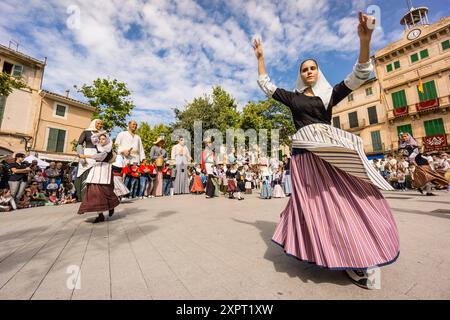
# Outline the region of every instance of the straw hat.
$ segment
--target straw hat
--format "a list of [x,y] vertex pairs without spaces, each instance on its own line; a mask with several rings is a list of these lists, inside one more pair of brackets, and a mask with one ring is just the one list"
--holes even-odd
[[155,144],[153,145],[156,145],[160,143],[161,142],[165,142],[165,139],[162,137],[158,137],[157,141],[153,143]]

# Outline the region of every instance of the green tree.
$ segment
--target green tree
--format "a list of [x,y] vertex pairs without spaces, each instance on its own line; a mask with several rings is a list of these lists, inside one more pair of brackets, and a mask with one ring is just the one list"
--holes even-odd
[[94,80],[92,85],[88,85],[84,84],[81,88],[74,87],[87,98],[90,105],[96,108],[96,111],[93,116],[102,120],[103,122],[103,126],[106,130],[110,131],[116,127],[119,127],[125,129],[127,126],[127,122],[126,118],[131,115],[131,111],[135,107],[130,97],[131,93],[127,88],[126,84],[118,81],[119,80],[101,79],[99,78]]
[[10,75],[4,72],[0,72],[0,96],[7,97],[12,93],[13,89],[19,89],[28,88],[28,87],[24,81],[18,78],[13,77]]
[[202,97],[195,98],[192,102],[188,103],[183,110],[177,108],[174,110],[176,121],[173,125],[174,128],[183,128],[190,131],[193,135],[193,127],[195,121],[202,121],[202,125],[203,131],[215,128],[225,133],[226,129],[231,128],[237,128],[239,121],[240,115],[237,109],[237,105],[235,99],[228,93],[219,86],[215,86],[211,95],[205,95]]
[[163,135],[165,139],[165,147],[166,151],[170,154],[171,149],[174,144],[171,140],[171,136],[172,130],[169,126],[162,124],[155,125],[153,128],[147,123],[143,121],[138,128],[137,133],[141,138],[144,148],[146,155],[148,156],[152,147],[153,147],[154,143],[159,137]]

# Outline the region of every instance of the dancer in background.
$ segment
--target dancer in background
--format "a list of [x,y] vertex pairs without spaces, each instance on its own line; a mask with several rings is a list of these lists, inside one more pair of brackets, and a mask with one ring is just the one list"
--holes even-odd
[[82,202],[78,211],[78,214],[83,214],[87,212],[97,212],[98,215],[94,222],[95,223],[106,221],[103,212],[108,211],[110,218],[114,213],[114,208],[118,206],[120,202],[114,191],[114,185],[112,171],[112,167],[110,163],[114,161],[114,155],[112,149],[112,143],[108,136],[104,133],[98,133],[91,136],[91,143],[96,146],[97,154],[93,155],[79,154],[80,159],[92,159],[96,161],[89,173],[86,179],[86,191],[82,199]]
[[156,172],[156,179],[154,180],[153,195],[157,197],[162,196],[163,192],[163,176],[162,171],[165,162],[168,158],[167,153],[164,147],[165,141],[163,137],[159,137],[155,143],[154,141],[154,145],[151,149],[150,153],[150,157],[151,161],[154,161]]
[[333,87],[328,82],[322,73],[319,64],[313,59],[304,60],[300,65],[296,90],[292,92],[276,87],[267,75],[261,41],[256,39],[253,44],[258,63],[259,85],[266,95],[286,105],[291,111],[297,132],[293,137],[293,145],[291,161],[292,193],[287,206],[281,215],[281,220],[274,233],[272,240],[281,246],[287,254],[329,269],[345,270],[353,283],[364,288],[373,289],[377,287],[376,276],[380,271],[378,267],[393,263],[399,257],[399,238],[397,228],[388,204],[377,187],[387,190],[393,189],[373,168],[366,157],[359,137],[331,126],[332,108],[368,80],[373,69],[370,59],[370,42],[375,25],[373,19],[359,12],[358,34],[360,39],[360,55],[352,73],[343,81]]
[[189,186],[188,165],[192,159],[189,150],[185,144],[184,137],[180,136],[177,145],[173,146],[171,153],[171,158],[175,163],[176,167],[174,169],[175,173],[174,188],[174,194],[189,194]]
[[401,133],[400,135],[399,152],[408,157],[409,161],[416,165],[413,175],[413,184],[418,190],[422,195],[424,190],[427,196],[433,196],[432,189],[432,184],[435,184],[447,189],[448,183],[447,179],[436,172],[431,170],[428,160],[424,157],[423,157],[418,148],[418,145],[415,139],[408,133]]
[[[77,148],[77,153],[80,155],[93,155],[97,154],[97,150],[94,144],[92,143],[91,138],[92,135],[99,132],[102,128],[102,121],[98,119],[94,119],[88,128],[82,132],[79,138]],[[75,182],[75,186],[77,194],[77,197],[80,201],[84,195],[86,186],[85,181],[88,175],[91,168],[97,162],[91,158],[80,158]]]

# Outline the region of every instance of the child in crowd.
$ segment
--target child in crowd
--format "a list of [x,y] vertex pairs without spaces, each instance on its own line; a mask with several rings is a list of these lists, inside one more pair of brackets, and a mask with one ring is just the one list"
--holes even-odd
[[6,212],[17,209],[17,206],[14,199],[11,194],[10,190],[9,189],[5,189],[0,191],[0,212]]
[[48,184],[46,189],[47,189],[48,194],[50,194],[57,191],[59,188],[58,184],[56,183],[56,179],[52,178],[50,183]]
[[402,191],[406,191],[406,183],[405,185],[406,179],[406,172],[405,168],[401,167],[399,167],[397,174],[398,189],[399,189]]

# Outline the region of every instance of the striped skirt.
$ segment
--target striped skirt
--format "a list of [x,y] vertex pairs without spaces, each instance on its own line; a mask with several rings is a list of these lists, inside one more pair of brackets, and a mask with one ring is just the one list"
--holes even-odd
[[276,243],[284,248],[286,253],[302,260],[330,269],[366,269],[370,267],[386,265],[395,261],[399,254],[399,238],[397,228],[387,202],[375,186],[361,179],[355,177],[337,168],[310,152],[303,150],[298,154],[293,155],[291,159],[291,170],[292,194],[287,206],[281,215],[281,220],[276,229],[272,239]]

